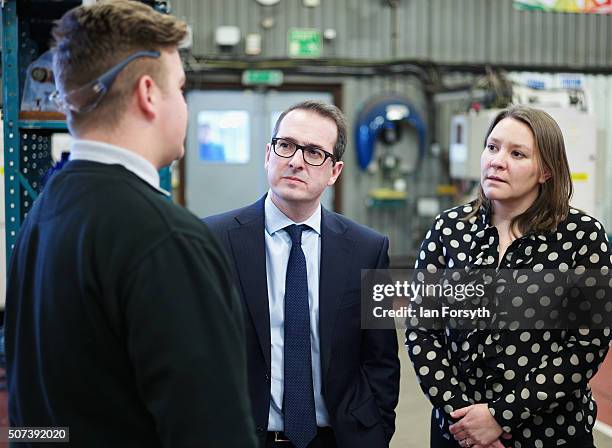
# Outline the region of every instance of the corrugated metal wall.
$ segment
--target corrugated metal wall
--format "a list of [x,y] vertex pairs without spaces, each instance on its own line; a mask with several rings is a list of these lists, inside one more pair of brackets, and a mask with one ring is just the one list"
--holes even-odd
[[[200,56],[217,56],[221,54],[213,42],[214,29],[221,25],[234,25],[240,28],[243,36],[248,33],[262,34],[263,58],[287,58],[287,30],[293,27],[333,28],[338,32],[334,43],[324,43],[324,58],[353,58],[379,60],[420,58],[443,63],[486,63],[531,66],[612,67],[612,15],[596,15],[515,11],[511,0],[400,0],[397,11],[392,10],[386,0],[321,0],[321,7],[305,8],[301,0],[281,0],[276,6],[262,7],[254,0],[173,0],[173,13],[187,21],[194,30],[193,54]],[[407,75],[367,77],[326,77],[325,81],[341,82],[343,86],[343,103],[341,107],[346,114],[351,131],[343,175],[343,213],[388,235],[391,240],[390,253],[396,255],[413,255],[432,218],[418,218],[416,211],[416,197],[434,197],[436,184],[446,182],[438,156],[429,153],[418,172],[406,175],[408,200],[405,208],[393,211],[377,210],[366,206],[369,191],[381,185],[379,175],[358,171],[352,134],[356,116],[363,104],[374,96],[386,93],[398,93],[408,98],[428,122],[424,93],[417,79]],[[587,79],[598,102],[595,107],[603,137],[606,141],[604,172],[600,178],[603,193],[606,180],[612,178],[612,132],[606,131],[612,121],[612,77],[592,76]],[[467,96],[458,95],[456,99],[437,101],[436,140],[447,151],[451,116],[467,108]],[[612,232],[612,198],[604,193],[600,196],[603,222]],[[451,74],[444,79],[459,83],[474,80],[473,75]],[[275,26],[268,30],[263,29],[260,22],[269,16],[275,20]],[[401,151],[416,151],[416,139],[409,138]],[[300,77],[299,82],[316,83],[322,80],[314,76]],[[440,206],[446,208],[451,200],[442,198]],[[243,48],[238,48],[233,55],[243,57]],[[295,76],[286,76],[286,82],[295,82]]]
[[[582,14],[522,11],[514,9],[512,0],[399,0],[397,9],[390,8],[386,0],[321,0],[320,7],[306,8],[301,0],[282,0],[275,6],[261,6],[254,0],[173,0],[173,14],[186,20],[194,29],[194,53],[198,55],[214,55],[220,53],[213,41],[214,28],[221,25],[234,25],[240,28],[243,36],[247,33],[258,33],[262,35],[263,57],[283,58],[287,56],[287,30],[293,27],[332,28],[337,31],[337,39],[324,45],[324,58],[406,59],[421,58],[439,62],[462,63],[487,63],[529,65],[559,65],[597,67],[612,66],[612,15]],[[276,24],[268,31],[261,26],[261,20],[272,17]]]
[[[345,160],[345,170],[343,174],[343,191],[344,211],[348,216],[389,235],[392,242],[390,253],[396,255],[410,254],[426,231],[431,219],[417,219],[415,197],[434,197],[433,191],[438,183],[444,183],[444,174],[441,170],[441,162],[430,153],[420,170],[406,177],[409,200],[406,208],[400,211],[388,212],[374,210],[365,206],[368,193],[371,189],[380,186],[380,178],[373,174],[360,172],[356,162],[355,151],[351,134]],[[610,195],[610,179],[612,179],[612,76],[594,75],[587,75],[582,78],[588,95],[589,111],[596,117],[598,132],[596,209],[596,215],[604,224],[608,233],[612,233],[612,195]],[[347,79],[344,84],[344,101],[343,108],[352,127],[355,123],[355,119],[363,103],[375,95],[391,92],[402,94],[411,100],[422,115],[426,114],[424,96],[417,81],[409,77],[392,80],[383,76],[369,79]],[[449,150],[450,120],[453,114],[464,112],[468,104],[467,97],[457,94],[454,100],[451,93],[451,98],[436,102],[437,108],[436,125],[438,134],[432,139],[440,144],[443,151]],[[404,151],[416,151],[416,141],[408,139]],[[454,82],[469,81],[471,76],[455,75]],[[538,77],[553,79],[555,75],[538,73]],[[441,204],[442,209],[450,205],[442,199]]]

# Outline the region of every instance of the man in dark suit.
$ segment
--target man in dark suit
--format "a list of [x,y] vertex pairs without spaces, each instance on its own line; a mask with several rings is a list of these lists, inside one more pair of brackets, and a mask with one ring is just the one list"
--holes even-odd
[[395,330],[362,330],[360,315],[360,270],[388,267],[388,238],[323,208],[320,199],[326,187],[334,184],[343,169],[342,155],[346,145],[346,122],[338,108],[321,102],[307,101],[293,106],[281,114],[275,126],[272,142],[267,145],[265,163],[270,189],[266,196],[250,206],[205,219],[206,224],[220,239],[233,259],[245,311],[249,388],[253,414],[262,447],[310,447],[375,448],[388,446],[394,431],[395,410],[399,388],[399,364]]

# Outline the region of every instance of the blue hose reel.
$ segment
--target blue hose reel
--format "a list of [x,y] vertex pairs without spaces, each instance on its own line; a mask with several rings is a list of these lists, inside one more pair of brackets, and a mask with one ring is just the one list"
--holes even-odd
[[393,94],[377,96],[367,102],[357,117],[355,131],[355,142],[359,167],[364,171],[370,163],[374,155],[375,143],[383,131],[402,122],[406,122],[416,129],[419,142],[419,160],[422,160],[426,152],[426,126],[416,109],[407,99]]

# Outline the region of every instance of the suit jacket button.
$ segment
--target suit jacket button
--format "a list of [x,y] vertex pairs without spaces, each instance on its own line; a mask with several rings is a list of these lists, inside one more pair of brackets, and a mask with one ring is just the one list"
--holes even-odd
[[265,429],[261,427],[257,427],[256,430],[257,433],[261,434],[265,432],[264,430]]
[[265,374],[265,378],[268,382],[270,379],[270,378],[268,374]]

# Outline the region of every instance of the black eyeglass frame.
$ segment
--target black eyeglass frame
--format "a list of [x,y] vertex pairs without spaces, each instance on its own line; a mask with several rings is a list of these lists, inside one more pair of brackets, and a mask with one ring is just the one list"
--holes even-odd
[[[329,157],[332,161],[332,166],[338,161],[335,155],[326,151],[321,148],[312,146],[303,146],[296,143],[295,141],[284,138],[275,137],[271,139],[271,143],[274,153],[278,156],[282,158],[292,158],[298,150],[302,150],[302,156],[305,163],[312,166],[322,166],[326,161]],[[316,165],[311,163],[306,160],[304,150],[311,150],[313,149],[323,152],[325,156],[323,160],[320,164]],[[290,156],[286,156],[279,154],[276,150],[276,143],[280,140],[287,142],[295,146],[296,150]]]
[[[131,62],[136,59],[145,57],[156,58],[161,58],[161,52],[154,50],[150,51],[139,51],[127,57],[111,68],[96,79],[82,86],[64,94],[61,93],[57,90],[50,95],[50,99],[62,110],[66,112],[69,110],[76,113],[84,113],[94,109],[109,90],[120,72]],[[90,89],[93,94],[96,95],[91,103],[79,106],[72,103],[71,97],[75,97],[86,89]]]

